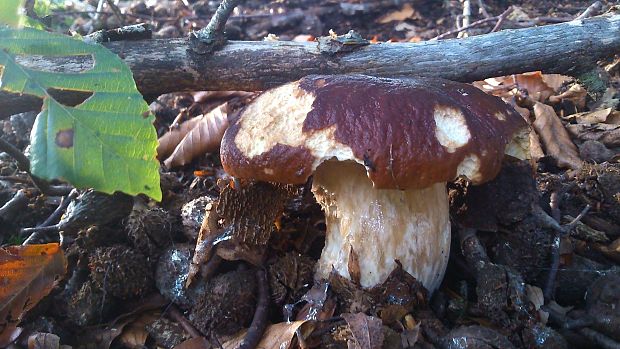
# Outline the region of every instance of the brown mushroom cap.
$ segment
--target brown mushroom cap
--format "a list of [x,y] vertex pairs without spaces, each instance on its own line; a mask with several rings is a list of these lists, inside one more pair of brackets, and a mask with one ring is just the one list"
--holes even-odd
[[[450,181],[460,175],[467,176],[475,185],[490,180],[498,174],[507,146],[514,140],[527,141],[527,124],[517,112],[499,98],[488,95],[471,85],[433,78],[397,79],[378,78],[362,75],[319,76],[314,75],[264,92],[241,112],[239,119],[231,125],[224,135],[221,148],[222,163],[227,172],[236,177],[275,182],[297,184],[304,183],[321,163],[334,157],[341,161],[352,160],[365,166],[369,177],[376,188],[395,189],[424,188],[438,182]],[[518,143],[517,152],[526,149]]]

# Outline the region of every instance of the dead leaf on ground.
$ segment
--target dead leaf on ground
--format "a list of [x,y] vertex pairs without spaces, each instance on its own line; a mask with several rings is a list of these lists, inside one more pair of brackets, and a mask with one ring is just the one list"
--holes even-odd
[[348,348],[355,349],[378,349],[382,348],[384,338],[383,327],[381,319],[367,315],[363,313],[358,313],[354,314],[346,313],[341,315],[347,323],[353,335],[355,341],[352,346],[350,344]]
[[50,333],[36,333],[28,336],[28,349],[58,349],[60,346],[60,339],[57,335]]
[[406,19],[413,18],[417,17],[415,9],[409,3],[405,3],[401,10],[394,11],[386,15],[379,18],[377,22],[381,24],[385,24],[394,21],[402,21]]
[[175,349],[207,349],[212,348],[211,344],[209,343],[205,337],[200,337],[196,338],[192,338],[180,343],[172,348]]
[[545,153],[555,159],[559,167],[577,169],[581,168],[582,164],[577,148],[572,142],[568,133],[552,107],[537,101],[534,106],[534,111],[535,119],[533,126],[540,138],[545,149]]
[[0,249],[0,300],[0,347],[5,347],[13,340],[17,325],[25,313],[32,308],[45,296],[50,292],[57,278],[65,274],[66,270],[66,260],[61,249],[57,243],[50,244],[18,246],[11,246]]
[[145,312],[136,319],[125,326],[119,338],[119,342],[126,348],[139,349],[144,348],[149,334],[146,327],[155,321],[160,317],[159,311],[153,311],[149,312]]
[[581,124],[572,124],[567,126],[567,132],[574,137],[584,142],[590,140],[599,141],[609,148],[620,147],[620,125],[612,125],[604,123],[598,123],[596,124],[587,125]]
[[157,156],[159,160],[165,159],[173,152],[176,147],[187,134],[199,123],[203,116],[198,116],[184,122],[177,128],[175,128],[167,132],[158,139]]
[[[266,348],[289,349],[296,348],[297,343],[301,340],[302,342],[306,340],[313,331],[315,327],[315,323],[312,321],[296,321],[288,323],[279,323],[268,326],[265,331],[260,342],[258,343],[257,348]],[[230,340],[222,344],[223,349],[237,349],[245,337],[247,330],[243,330],[236,335]]]
[[225,130],[228,128],[227,108],[226,103],[214,109],[210,112],[200,117],[200,119],[195,125],[183,138],[175,148],[171,155],[163,163],[169,168],[177,166],[181,166],[189,163],[196,157],[218,149]]
[[[529,97],[536,101],[545,101],[551,96],[557,93],[561,86],[568,81],[573,79],[567,76],[556,74],[543,74],[539,71],[534,72],[489,78],[482,81],[475,82],[473,85],[490,94],[504,98],[512,98],[515,93],[514,88],[527,91]],[[514,106],[514,104],[507,101],[510,104]]]
[[562,119],[569,121],[574,121],[579,124],[584,124],[607,123],[608,118],[611,121],[614,112],[612,108],[607,108],[605,109],[597,110],[595,111],[578,113],[566,116]]
[[540,309],[545,304],[544,295],[542,289],[536,286],[531,286],[533,285],[526,284],[526,293],[529,301],[533,304],[535,309],[538,313],[542,324],[546,325],[550,313]]
[[572,102],[579,110],[583,110],[585,106],[586,102],[587,91],[579,84],[573,84],[568,90],[558,95],[554,95],[549,97],[549,103],[558,103],[564,100],[568,100]]

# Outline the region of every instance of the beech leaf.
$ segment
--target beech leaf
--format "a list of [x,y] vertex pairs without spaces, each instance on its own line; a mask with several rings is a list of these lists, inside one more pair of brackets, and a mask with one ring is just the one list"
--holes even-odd
[[577,148],[571,140],[567,131],[552,107],[537,101],[534,106],[534,111],[535,119],[533,126],[540,138],[545,149],[545,153],[555,159],[559,167],[577,169],[581,168],[582,164]]
[[10,344],[18,324],[26,312],[32,308],[45,296],[50,292],[57,277],[64,275],[66,268],[66,260],[62,251],[57,243],[50,244],[18,246],[11,246],[0,249],[0,298],[0,347],[4,347]]
[[[303,336],[302,340],[307,338],[311,334],[315,327],[315,323],[311,321],[293,321],[295,322],[279,323],[268,326],[265,331],[261,340],[256,347],[259,348],[267,348],[290,349],[298,347],[294,345],[297,340],[297,336]],[[225,349],[237,349],[245,337],[247,331],[243,330],[221,346]]]
[[363,313],[358,313],[354,314],[346,313],[341,315],[347,323],[353,335],[355,342],[353,347],[356,349],[381,349],[383,344],[384,337],[382,321],[380,318],[369,316]]
[[196,157],[204,154],[208,152],[213,152],[219,148],[223,135],[229,124],[227,119],[226,102],[199,118],[192,129],[186,134],[176,147],[172,153],[164,162],[165,166],[169,168],[177,166],[181,166],[189,163]]

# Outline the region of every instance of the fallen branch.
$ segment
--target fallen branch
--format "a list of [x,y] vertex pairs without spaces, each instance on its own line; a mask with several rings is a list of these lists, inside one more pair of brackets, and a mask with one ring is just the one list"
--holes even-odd
[[[362,73],[386,77],[423,75],[467,82],[498,76],[541,70],[546,73],[580,74],[596,66],[596,61],[620,53],[620,14],[608,14],[600,16],[553,25],[497,32],[463,39],[416,43],[386,43],[363,46],[350,52],[333,55],[320,54],[317,42],[257,41],[253,42],[231,41],[211,55],[194,54],[189,50],[188,39],[169,39],[106,43],[105,46],[120,55],[131,68],[139,90],[146,96],[156,96],[164,93],[187,90],[230,90],[257,91],[295,80],[310,74],[331,74]],[[27,62],[30,68],[46,71],[69,67],[78,71],[92,67],[92,60],[82,56],[66,57],[45,57]],[[0,92],[0,117],[35,109],[38,104],[27,104],[25,99],[32,103],[34,98]],[[73,92],[59,93],[59,100],[79,102],[80,98]]]

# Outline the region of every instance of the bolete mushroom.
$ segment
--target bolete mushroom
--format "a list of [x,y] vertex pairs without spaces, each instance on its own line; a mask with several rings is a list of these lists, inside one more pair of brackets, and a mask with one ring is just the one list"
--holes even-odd
[[336,76],[309,76],[264,92],[245,108],[225,133],[221,146],[222,163],[225,170],[234,177],[293,184],[305,183],[313,173],[312,191],[325,212],[327,229],[326,241],[314,278],[326,278],[333,270],[345,278],[354,277],[364,287],[369,288],[382,283],[396,266],[397,260],[431,292],[440,284],[448,261],[450,244],[450,226],[446,182],[465,175],[474,185],[493,179],[499,171],[505,153],[524,159],[528,153],[528,132],[526,123],[516,111],[497,97],[491,96],[470,85],[439,79],[389,79],[358,75]]

